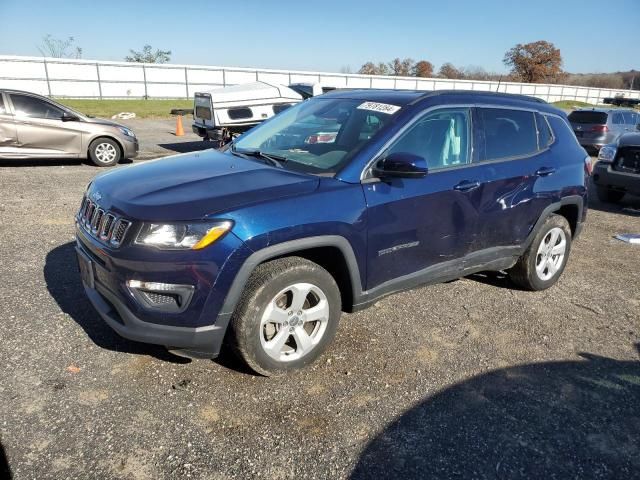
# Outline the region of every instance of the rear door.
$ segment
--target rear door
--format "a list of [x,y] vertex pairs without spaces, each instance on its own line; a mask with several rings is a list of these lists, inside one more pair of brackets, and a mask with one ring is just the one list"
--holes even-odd
[[17,136],[15,120],[8,107],[7,102],[4,98],[4,94],[0,91],[0,156],[12,154],[15,154],[17,143]]
[[63,122],[62,118],[64,110],[42,98],[26,94],[10,93],[9,97],[11,102],[16,123],[18,145],[23,154],[45,157],[75,157],[80,154],[82,146],[82,131],[78,129],[79,122]]
[[[544,209],[551,204],[556,188],[553,179],[560,166],[549,150],[549,145],[553,140],[551,130],[544,116],[528,110],[483,107],[476,110],[478,157],[479,163],[484,166],[483,171],[485,180],[481,188],[482,195],[479,214],[479,231],[475,251],[489,253],[493,250],[501,255],[508,254],[511,250],[515,253],[526,238]],[[476,260],[481,264],[485,259],[479,256]]]
[[612,129],[614,133],[613,140],[615,140],[619,136],[627,131],[627,127],[623,113],[624,112],[614,112],[612,115]]
[[213,109],[211,95],[208,93],[196,93],[194,97],[194,122],[195,124],[204,128],[211,128],[215,126],[213,114]]

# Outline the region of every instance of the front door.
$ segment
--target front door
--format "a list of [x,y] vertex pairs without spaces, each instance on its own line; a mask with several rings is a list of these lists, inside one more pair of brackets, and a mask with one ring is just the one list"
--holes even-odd
[[470,110],[466,108],[445,108],[431,111],[423,115],[396,140],[382,156],[400,152],[418,155],[426,159],[429,173],[423,178],[398,178],[363,184],[368,210],[368,243],[367,290],[387,287],[402,277],[406,280],[428,276],[436,277],[441,276],[455,277],[461,269],[461,260],[471,247],[477,228],[477,210],[480,199],[481,167],[472,163],[471,130]]
[[0,93],[0,157],[7,156],[14,156],[16,151],[17,141],[17,135],[15,121],[5,102],[2,91]]
[[16,123],[18,144],[23,154],[45,157],[77,157],[81,151],[82,143],[82,132],[78,128],[79,122],[64,122],[62,119],[64,111],[55,105],[43,99],[29,95],[10,93],[10,98]]

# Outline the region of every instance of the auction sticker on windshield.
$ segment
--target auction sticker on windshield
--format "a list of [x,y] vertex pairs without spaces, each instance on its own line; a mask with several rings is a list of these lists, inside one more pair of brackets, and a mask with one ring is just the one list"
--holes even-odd
[[401,107],[394,105],[382,103],[374,102],[364,102],[357,107],[357,109],[369,110],[389,114],[393,114],[397,112]]

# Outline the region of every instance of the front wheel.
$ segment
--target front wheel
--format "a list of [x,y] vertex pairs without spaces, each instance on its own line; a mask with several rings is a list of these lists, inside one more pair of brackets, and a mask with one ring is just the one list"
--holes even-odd
[[565,267],[570,253],[572,237],[571,229],[566,219],[562,216],[554,214],[548,217],[528,248],[515,265],[509,272],[510,278],[518,285],[529,290],[543,290],[549,288],[557,282]]
[[341,298],[339,289],[331,274],[317,264],[299,257],[290,257],[274,260],[258,266],[251,276],[231,321],[232,345],[241,358],[256,372],[266,376],[301,368],[311,363],[323,352],[334,337],[341,312]]
[[117,164],[121,157],[121,151],[119,145],[114,140],[107,138],[98,138],[91,143],[89,147],[89,157],[94,164],[101,167],[109,167]]

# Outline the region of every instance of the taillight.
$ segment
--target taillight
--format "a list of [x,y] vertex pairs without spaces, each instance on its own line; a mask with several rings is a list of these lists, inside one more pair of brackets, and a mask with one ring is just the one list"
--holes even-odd
[[591,129],[590,131],[593,132],[600,132],[604,133],[609,131],[609,129],[607,125],[594,125]]
[[586,156],[584,160],[584,165],[585,173],[590,177],[593,171],[593,162],[590,156]]

